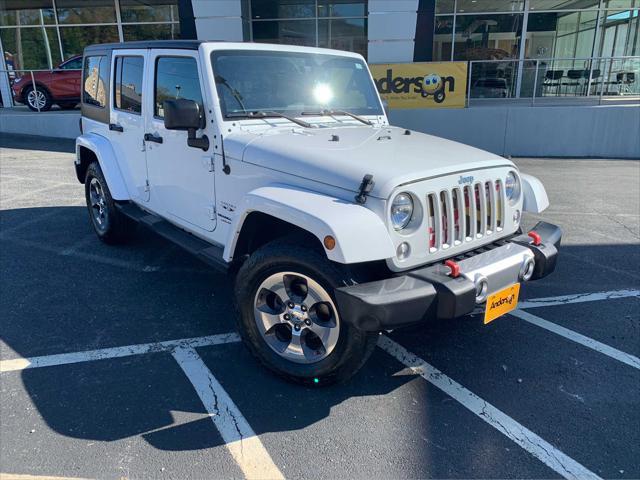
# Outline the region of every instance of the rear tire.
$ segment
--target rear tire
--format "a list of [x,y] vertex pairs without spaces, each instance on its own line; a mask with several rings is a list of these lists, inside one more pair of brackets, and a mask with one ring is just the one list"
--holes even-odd
[[236,279],[236,302],[238,327],[245,344],[257,360],[274,373],[292,382],[304,384],[325,385],[351,378],[362,366],[371,354],[377,343],[378,334],[359,330],[340,317],[334,295],[334,288],[355,283],[343,266],[330,262],[322,250],[310,248],[292,240],[276,240],[255,251],[239,269]]
[[97,162],[92,162],[87,169],[85,179],[85,194],[88,211],[91,223],[99,239],[108,244],[116,244],[125,243],[131,237],[135,230],[136,224],[118,210],[111,195],[106,181],[99,165]]
[[38,107],[41,112],[50,110],[52,103],[52,98],[48,91],[42,87],[36,85],[35,91],[32,86],[26,88],[23,95],[24,102],[30,110],[38,112]]

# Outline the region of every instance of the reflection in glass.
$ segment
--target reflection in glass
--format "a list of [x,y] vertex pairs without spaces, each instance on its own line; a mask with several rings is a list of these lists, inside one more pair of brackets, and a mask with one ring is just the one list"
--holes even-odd
[[457,13],[464,13],[489,12],[521,12],[524,7],[524,0],[493,1],[489,2],[485,0],[457,0]]
[[436,14],[451,13],[453,13],[454,10],[455,0],[436,0]]
[[434,38],[433,45],[433,61],[447,61],[451,60],[452,50],[454,16],[436,16],[435,19]]
[[100,26],[64,27],[60,26],[60,32],[63,50],[67,59],[76,55],[82,55],[84,48],[89,45],[97,43],[119,42],[119,37],[116,25],[102,25]]
[[53,11],[52,0],[32,0],[28,1],[22,0],[4,0],[0,4],[3,8],[0,8],[0,26],[23,25],[32,25],[51,24],[55,22],[55,19]]
[[298,117],[303,113],[319,115],[323,109],[345,110],[361,115],[380,115],[381,107],[375,88],[365,64],[361,60],[330,55],[293,52],[261,52],[221,51],[212,53],[212,62],[216,77],[216,84],[224,116],[242,116],[255,111],[270,111],[285,112]]
[[305,46],[316,46],[316,24],[315,20],[283,20],[277,21],[253,22],[253,40],[257,42],[266,43],[275,43]]
[[156,62],[156,71],[154,109],[154,115],[162,119],[164,115],[163,102],[168,99],[187,99],[194,100],[202,106],[202,97],[198,72],[197,63],[195,59],[190,57],[159,57]]
[[568,10],[589,9],[598,8],[600,1],[598,0],[530,0],[530,5],[529,7],[530,11],[555,10]]
[[178,8],[178,0],[119,0],[120,4],[120,11],[122,22],[175,22],[179,21]]
[[172,23],[170,24],[154,24],[122,25],[124,41],[152,40],[180,39],[180,25],[177,23]]
[[143,57],[133,56],[126,56],[124,57],[116,57],[115,63],[114,102],[116,108],[130,112],[140,114],[142,109],[142,85],[144,65],[144,61]]
[[493,15],[471,15],[458,17],[456,26],[454,60],[480,60],[518,58],[519,37],[521,33],[523,14],[495,14]]
[[251,0],[251,14],[253,19],[267,19],[290,18],[310,18],[315,16],[315,0]]
[[15,70],[26,69],[50,69],[58,65],[61,60],[55,29],[50,27],[44,28],[4,28],[0,29],[0,37],[4,48],[5,60],[10,67]]
[[364,0],[318,0],[318,11],[317,13],[318,17],[363,17],[367,15],[367,2]]
[[351,51],[366,56],[367,49],[368,45],[366,23],[366,19],[349,19],[337,20],[319,20],[318,25],[318,46],[320,47]]
[[56,5],[59,24],[104,23],[116,23],[115,4],[113,0],[56,0]]

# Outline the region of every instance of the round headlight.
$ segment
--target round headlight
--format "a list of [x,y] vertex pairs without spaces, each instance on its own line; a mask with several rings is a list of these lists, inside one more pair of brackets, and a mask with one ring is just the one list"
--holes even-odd
[[519,199],[521,190],[520,185],[520,181],[514,172],[509,172],[506,178],[505,185],[505,193],[508,200],[513,203]]
[[411,195],[407,193],[399,193],[393,200],[390,213],[392,224],[395,230],[401,230],[407,226],[412,218],[414,207]]

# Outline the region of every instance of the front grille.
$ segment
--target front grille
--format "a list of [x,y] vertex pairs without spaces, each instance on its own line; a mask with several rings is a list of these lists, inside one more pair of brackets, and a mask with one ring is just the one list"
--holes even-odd
[[476,183],[428,194],[426,204],[428,224],[429,246],[429,252],[432,253],[465,243],[474,242],[502,231],[504,226],[505,204],[503,184],[501,180],[477,182]]

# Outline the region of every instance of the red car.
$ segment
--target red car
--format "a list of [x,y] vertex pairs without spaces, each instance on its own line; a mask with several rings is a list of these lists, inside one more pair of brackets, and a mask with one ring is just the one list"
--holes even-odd
[[14,81],[12,87],[15,102],[26,104],[32,111],[48,111],[53,104],[57,104],[63,109],[72,109],[80,102],[82,56],[77,56],[69,59],[59,65],[52,71],[33,72],[33,76],[36,86],[34,90],[31,76],[29,72],[24,72],[22,76]]

